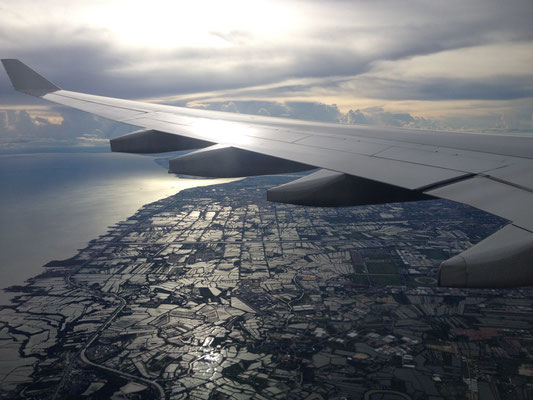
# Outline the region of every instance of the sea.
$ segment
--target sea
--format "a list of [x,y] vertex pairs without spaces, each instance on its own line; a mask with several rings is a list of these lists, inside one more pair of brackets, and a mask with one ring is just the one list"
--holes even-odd
[[[21,285],[26,280],[43,272],[42,266],[52,260],[66,259],[73,256],[91,240],[105,233],[110,226],[130,216],[143,205],[165,198],[187,188],[225,183],[233,180],[227,179],[188,179],[169,174],[165,168],[165,160],[158,156],[135,155],[105,152],[101,153],[56,153],[0,154],[0,289],[15,285]],[[13,293],[0,291],[0,304],[8,304]]]

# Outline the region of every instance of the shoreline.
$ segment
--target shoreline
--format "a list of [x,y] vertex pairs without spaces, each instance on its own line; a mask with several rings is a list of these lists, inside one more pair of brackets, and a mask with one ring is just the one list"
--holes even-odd
[[44,272],[42,267],[51,260],[63,260],[72,257],[90,241],[106,233],[110,227],[134,214],[145,205],[174,195],[188,188],[225,183],[232,180],[202,179],[185,179],[166,173],[160,162],[161,156],[142,156],[113,153],[57,153],[27,154],[0,155],[3,170],[0,174],[8,189],[1,204],[4,230],[0,231],[3,259],[0,264],[0,277],[3,284],[0,291],[0,305],[10,304],[12,295],[3,289],[16,285],[22,285],[29,279]]

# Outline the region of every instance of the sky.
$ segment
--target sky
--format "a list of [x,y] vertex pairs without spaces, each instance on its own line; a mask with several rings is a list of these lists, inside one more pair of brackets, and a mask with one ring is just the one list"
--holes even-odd
[[[245,1],[147,1],[0,0],[0,57],[20,59],[64,89],[108,96],[219,110],[337,122],[463,131],[532,134],[533,128],[533,0],[475,0],[419,1],[415,0]],[[0,71],[0,151],[60,146],[88,147],[106,145],[107,140],[135,129],[16,93],[12,88],[6,74]]]

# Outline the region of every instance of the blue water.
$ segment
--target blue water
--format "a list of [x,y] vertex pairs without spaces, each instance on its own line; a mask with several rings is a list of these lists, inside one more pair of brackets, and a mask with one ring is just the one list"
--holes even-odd
[[[75,154],[30,154],[0,155],[0,288],[22,283],[27,279],[42,272],[42,265],[53,259],[63,259],[73,256],[78,248],[82,248],[92,239],[106,232],[107,227],[130,216],[143,205],[171,195],[185,188],[225,182],[229,180],[181,179],[167,173],[165,169],[156,163],[153,157],[111,153],[79,153]],[[11,294],[0,291],[0,304],[7,304]]]

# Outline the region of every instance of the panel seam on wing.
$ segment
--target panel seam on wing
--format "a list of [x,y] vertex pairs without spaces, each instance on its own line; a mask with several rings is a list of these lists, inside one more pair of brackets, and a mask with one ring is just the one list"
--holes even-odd
[[75,100],[87,103],[99,105],[101,106],[113,108],[139,112],[140,113],[149,113],[149,111],[132,108],[113,105],[108,104],[90,100],[82,99],[76,97],[72,97],[67,95],[55,92],[51,93],[48,94],[51,94],[69,99]]
[[469,173],[469,174],[453,178],[427,185],[418,189],[418,190],[422,191],[426,193],[430,191],[438,189],[442,187],[448,186],[456,183],[470,179],[478,175],[473,173]]
[[533,193],[533,189],[508,181],[507,181],[503,179],[497,178],[487,174],[479,174],[479,176],[496,182],[516,188],[531,193]]

